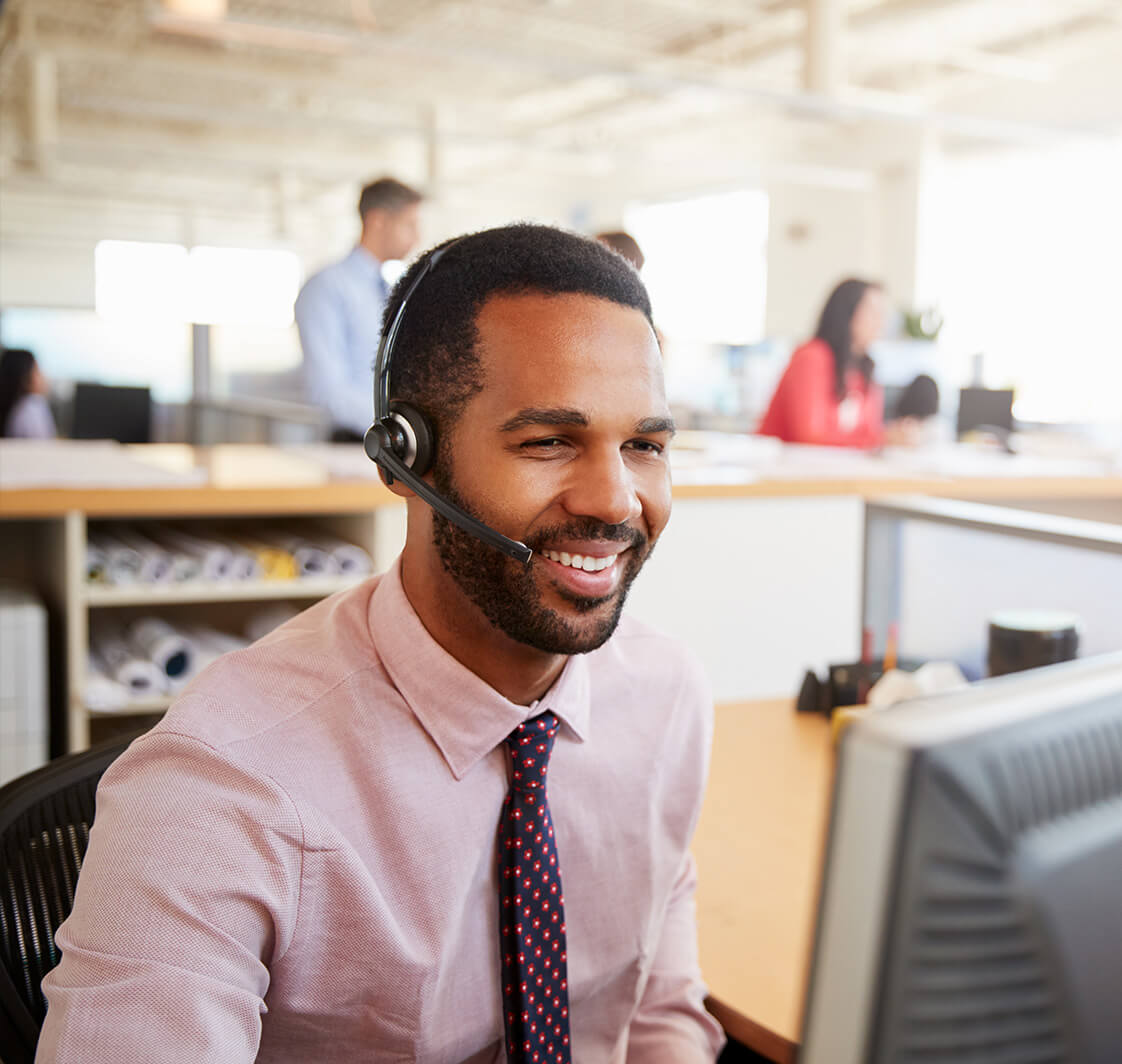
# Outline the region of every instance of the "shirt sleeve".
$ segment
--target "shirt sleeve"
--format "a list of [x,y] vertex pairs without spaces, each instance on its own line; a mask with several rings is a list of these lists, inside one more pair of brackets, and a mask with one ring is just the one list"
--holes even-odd
[[360,385],[349,375],[350,363],[348,358],[345,310],[340,293],[328,274],[321,273],[310,278],[300,293],[293,309],[303,352],[302,374],[308,399],[327,411],[334,426],[341,426],[361,434],[370,426],[372,418],[372,395],[369,376]]
[[699,968],[695,903],[696,869],[692,856],[686,853],[667,908],[653,965],[637,1012],[630,1025],[627,1064],[713,1064],[724,1043],[724,1036],[720,1026],[704,1007],[706,991]]
[[279,786],[196,739],[160,732],[139,739],[107,772],[98,790],[96,816],[71,915],[56,933],[62,961],[43,981],[48,1007],[36,1061],[117,1064],[124,1061],[158,1060],[165,1064],[253,1062],[258,1049],[270,968],[287,950],[298,910],[303,839],[297,811]]

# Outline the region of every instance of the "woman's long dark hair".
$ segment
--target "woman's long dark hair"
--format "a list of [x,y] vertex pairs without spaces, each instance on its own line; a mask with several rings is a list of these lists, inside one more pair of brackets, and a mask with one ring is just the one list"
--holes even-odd
[[9,415],[17,402],[29,392],[32,373],[35,366],[35,358],[30,350],[13,348],[4,350],[0,355],[0,435],[4,434]]
[[871,380],[874,364],[867,354],[856,356],[852,350],[851,337],[851,323],[859,303],[870,288],[879,289],[880,285],[874,282],[856,279],[846,279],[836,286],[826,301],[817,326],[815,337],[825,342],[831,349],[835,362],[835,393],[840,401],[846,394],[846,375],[849,368],[855,368],[860,371],[867,381]]

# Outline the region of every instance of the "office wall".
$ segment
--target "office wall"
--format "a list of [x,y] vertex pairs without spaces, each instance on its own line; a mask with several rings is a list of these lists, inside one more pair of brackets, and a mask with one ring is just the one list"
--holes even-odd
[[825,297],[837,282],[850,275],[879,276],[881,271],[880,222],[875,187],[844,189],[782,184],[768,188],[770,200],[766,326],[768,335],[801,338],[811,334]]
[[92,308],[94,304],[94,273],[93,244],[85,241],[60,243],[50,240],[17,238],[0,240],[0,306],[33,306],[59,308]]

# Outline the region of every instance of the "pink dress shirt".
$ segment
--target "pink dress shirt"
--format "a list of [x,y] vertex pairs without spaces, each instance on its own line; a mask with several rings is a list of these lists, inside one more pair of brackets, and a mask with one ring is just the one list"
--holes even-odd
[[192,684],[159,724],[113,765],[98,788],[97,817],[73,912],[57,933],[63,961],[43,982],[50,1004],[36,1060],[97,1064],[239,1062],[503,1062],[495,839],[509,774],[503,739],[524,719],[549,707],[563,721],[549,768],[549,792],[565,894],[574,1064],[690,1064],[714,1061],[723,1038],[705,1009],[696,953],[693,862],[687,851],[703,794],[712,727],[710,694],[698,663],[676,644],[628,618],[600,650],[570,659],[552,689],[531,709],[505,699],[435,644],[410,606],[398,568],[317,604],[252,647],[221,658]]

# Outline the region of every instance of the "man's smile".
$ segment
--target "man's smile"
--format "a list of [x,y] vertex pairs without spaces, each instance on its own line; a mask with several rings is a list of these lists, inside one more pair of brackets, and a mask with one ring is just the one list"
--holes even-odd
[[624,567],[621,560],[631,548],[620,544],[604,544],[598,548],[599,553],[571,553],[567,551],[540,550],[535,557],[557,586],[568,594],[591,598],[603,598],[611,595],[618,588]]

